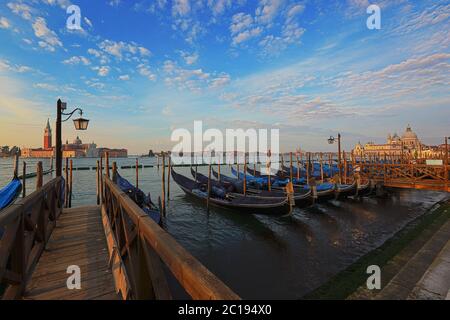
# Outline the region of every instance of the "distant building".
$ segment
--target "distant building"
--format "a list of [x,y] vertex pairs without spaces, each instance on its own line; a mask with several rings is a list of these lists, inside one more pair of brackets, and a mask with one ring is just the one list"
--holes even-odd
[[[98,148],[94,142],[86,144],[84,144],[78,136],[71,144],[67,141],[62,146],[62,154],[63,158],[98,157],[108,151],[111,158],[118,157],[127,157],[128,153],[126,149],[120,149]],[[50,158],[55,156],[55,147],[52,146],[52,131],[48,119],[44,132],[44,139],[43,148],[22,148],[22,156],[25,158]]]
[[47,123],[47,124],[44,130],[44,139],[43,148],[23,148],[21,154],[22,157],[27,158],[50,158],[54,157],[54,149],[52,146],[52,131],[50,126],[49,119],[48,118]]
[[376,144],[372,142],[369,142],[364,145],[358,143],[353,150],[353,153],[357,156],[367,155],[392,156],[409,155],[414,158],[425,158],[436,157],[440,155],[441,151],[439,147],[427,146],[422,143],[415,132],[412,130],[411,126],[408,125],[404,133],[401,137],[396,133],[393,135],[389,134],[385,144]]

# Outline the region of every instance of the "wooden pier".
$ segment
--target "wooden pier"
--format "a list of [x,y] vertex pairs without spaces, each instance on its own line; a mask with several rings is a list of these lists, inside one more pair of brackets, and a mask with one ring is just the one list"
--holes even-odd
[[[111,181],[108,170],[106,175],[100,175],[100,205],[79,207],[70,209],[64,208],[64,180],[60,177],[55,178],[31,194],[4,210],[0,216],[0,298],[5,299],[60,299],[71,300],[94,299],[132,299],[139,300],[172,299],[166,273],[170,272],[180,285],[191,298],[207,300],[213,299],[228,300],[241,299],[236,294],[189,253],[158,225]],[[68,286],[68,280],[71,275],[70,270],[74,266],[80,269],[81,288],[72,288]]]

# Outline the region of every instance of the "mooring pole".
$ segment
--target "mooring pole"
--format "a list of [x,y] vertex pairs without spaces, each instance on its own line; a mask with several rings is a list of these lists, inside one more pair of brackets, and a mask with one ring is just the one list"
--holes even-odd
[[109,178],[110,178],[109,163],[109,152],[105,152],[105,165],[106,169],[105,167],[106,176]]
[[244,157],[244,166],[243,183],[243,191],[245,197],[246,195],[246,175],[247,163],[247,159],[245,155]]
[[96,200],[98,206],[100,203],[100,172],[99,170],[100,162],[101,161],[97,160],[96,175],[96,185],[97,198]]
[[165,188],[165,155],[166,154],[162,153],[162,173],[161,177],[162,181],[161,186],[162,190],[161,191],[161,197],[162,211],[163,211],[162,213],[165,217],[166,211],[166,207]]
[[209,214],[210,204],[211,186],[211,160],[208,167],[208,177],[207,194],[207,211]]
[[293,154],[294,153],[290,152],[290,182],[293,182]]
[[22,197],[25,198],[26,196],[26,163],[24,160],[23,164],[22,177]]
[[72,198],[72,194],[73,178],[73,161],[71,158],[70,163],[70,177],[69,175],[70,180],[69,189],[70,187],[69,200],[69,208],[71,208]]
[[169,154],[168,159],[168,166],[167,183],[167,201],[170,201],[170,186],[171,170],[171,157]]
[[323,154],[321,151],[320,156],[320,162],[321,178],[321,182],[323,185],[324,181],[324,175],[323,160]]
[[65,191],[66,189],[65,196],[65,208],[68,208],[69,203],[68,198],[69,200],[69,180],[68,182],[69,177],[69,173],[68,171],[69,167],[68,163],[68,159],[66,156],[65,161]]
[[221,179],[221,163],[220,158],[219,156],[218,163],[218,180],[220,183]]
[[338,137],[338,165],[339,177],[340,183],[342,183],[342,179],[341,158],[341,135],[339,132]]
[[135,162],[136,166],[135,171],[136,177],[136,188],[139,188],[139,162],[137,157]]
[[300,167],[299,156],[297,152],[296,156],[297,166],[297,178],[299,184],[301,182],[299,182],[300,180],[300,173],[301,169]]
[[42,188],[43,184],[43,174],[42,163],[40,160],[37,164],[36,170],[37,174],[36,185],[36,190]]

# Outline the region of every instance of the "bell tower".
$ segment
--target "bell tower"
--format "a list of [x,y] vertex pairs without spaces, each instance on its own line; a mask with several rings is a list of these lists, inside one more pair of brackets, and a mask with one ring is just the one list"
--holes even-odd
[[44,149],[48,149],[52,148],[52,134],[50,124],[48,118],[47,123],[44,133]]

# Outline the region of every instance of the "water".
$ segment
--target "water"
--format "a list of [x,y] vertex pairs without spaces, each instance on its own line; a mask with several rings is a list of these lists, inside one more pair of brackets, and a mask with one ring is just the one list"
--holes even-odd
[[[444,193],[427,191],[405,190],[396,191],[387,198],[368,198],[361,200],[348,200],[344,202],[333,202],[305,209],[295,209],[292,219],[260,215],[244,215],[230,211],[212,208],[209,215],[201,204],[190,199],[171,181],[170,199],[166,221],[166,230],[190,252],[237,293],[242,297],[248,299],[292,299],[299,298],[325,282],[331,277],[354,262],[360,257],[380,245],[409,222],[422,214],[435,203],[447,197]],[[73,206],[96,203],[95,170],[73,172]],[[154,202],[160,194],[161,173],[156,167],[139,170],[139,186],[146,192],[151,192]],[[0,186],[4,185],[12,178],[12,159],[0,159]],[[96,159],[74,159],[74,167],[96,166]],[[121,175],[133,182],[135,181],[135,169],[120,170]],[[35,171],[37,159],[25,159],[29,172]],[[117,159],[118,166],[127,165],[134,165],[136,159]],[[27,194],[34,190],[35,178],[27,180]],[[141,158],[140,164],[148,165],[155,164],[155,159]],[[176,168],[177,172],[190,176],[189,168]],[[222,173],[231,175],[229,168],[222,166]],[[48,159],[43,159],[44,171],[50,164]],[[199,172],[206,173],[207,167],[199,167]],[[52,178],[46,176],[44,182]]]

